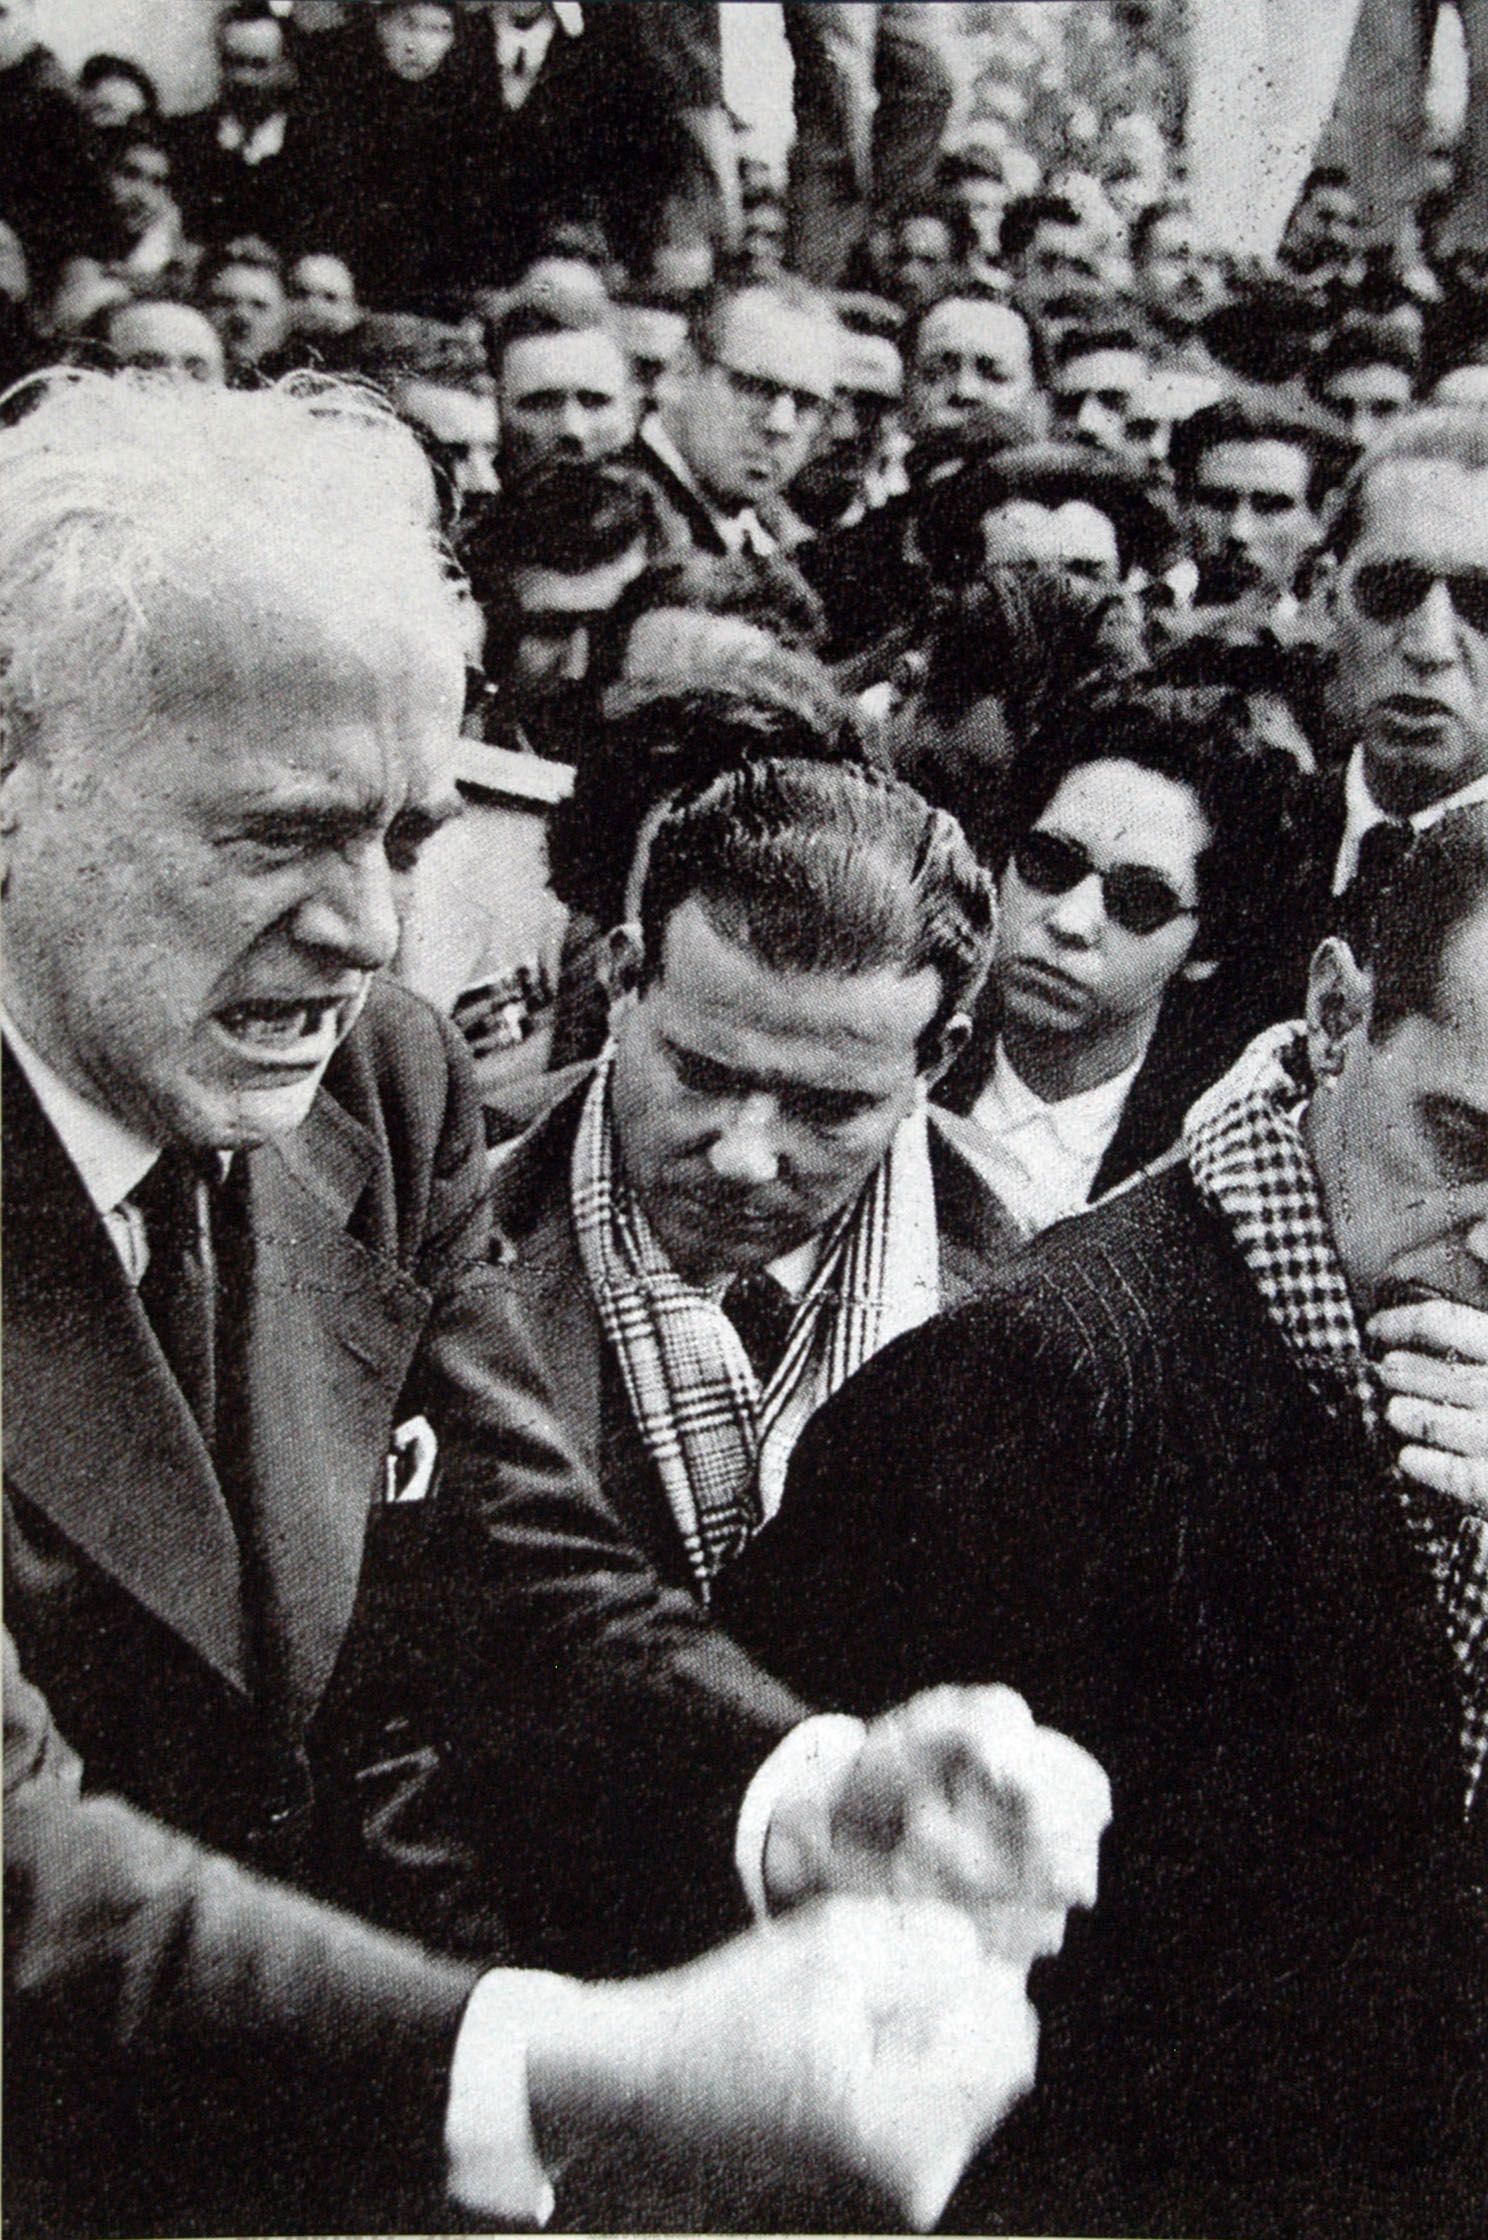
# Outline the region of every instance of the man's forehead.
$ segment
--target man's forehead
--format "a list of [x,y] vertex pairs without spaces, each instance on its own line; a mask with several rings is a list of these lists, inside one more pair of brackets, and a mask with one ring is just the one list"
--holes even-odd
[[802,386],[819,386],[825,394],[834,385],[840,348],[837,332],[823,315],[761,295],[743,295],[730,302],[722,314],[719,330],[720,353],[737,367]]
[[526,395],[548,389],[577,387],[600,388],[619,394],[628,379],[625,359],[617,340],[600,329],[579,329],[561,333],[525,337],[511,344],[503,359],[501,382],[510,402],[520,403]]
[[1356,546],[1388,547],[1395,556],[1488,566],[1488,468],[1472,469],[1444,460],[1401,459],[1385,461],[1369,473],[1361,492],[1361,527]]
[[688,1047],[761,1074],[847,1086],[858,1076],[912,1057],[941,1000],[939,976],[927,967],[910,976],[894,966],[856,973],[780,971],[763,962],[745,942],[718,930],[696,898],[688,898],[674,912],[665,929],[660,970],[650,987],[662,997],[662,1030],[685,1040]]
[[1203,453],[1196,467],[1196,479],[1200,486],[1283,491],[1295,495],[1304,494],[1310,473],[1310,458],[1304,446],[1278,437],[1233,440],[1213,445]]
[[1004,357],[1026,358],[1030,349],[1027,328],[1018,313],[1005,305],[960,298],[941,303],[924,321],[920,329],[918,355],[922,360],[944,350],[962,350]]

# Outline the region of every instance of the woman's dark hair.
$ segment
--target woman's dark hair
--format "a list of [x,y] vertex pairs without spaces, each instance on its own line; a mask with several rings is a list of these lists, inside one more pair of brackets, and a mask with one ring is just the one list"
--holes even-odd
[[768,758],[863,764],[867,759],[847,702],[836,698],[814,711],[787,697],[772,698],[753,686],[747,691],[710,690],[658,695],[618,719],[596,725],[581,753],[571,797],[556,810],[548,831],[549,883],[559,900],[606,926],[618,922],[640,832],[657,805],[679,790],[705,785],[725,771]]

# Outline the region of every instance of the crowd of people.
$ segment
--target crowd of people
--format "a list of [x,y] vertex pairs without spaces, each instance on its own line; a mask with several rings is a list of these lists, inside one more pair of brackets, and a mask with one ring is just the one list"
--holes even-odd
[[[340,11],[236,0],[221,11],[214,104],[170,118],[137,63],[99,52],[71,80],[38,42],[30,0],[0,10],[0,813],[5,911],[6,2213],[16,2233],[439,2230],[449,2221],[603,2229],[952,2229],[1477,2240],[1488,2174],[1488,270],[1452,231],[1449,164],[1392,240],[1367,241],[1347,171],[1314,168],[1271,266],[1237,265],[1195,235],[1163,7],[1074,10],[1062,59],[998,8],[966,121],[933,6],[787,7],[797,140],[781,179],[740,151],[709,8],[392,0]],[[402,924],[485,753],[566,772],[544,836],[563,955],[521,1014],[535,1062],[498,1068],[400,981]]]

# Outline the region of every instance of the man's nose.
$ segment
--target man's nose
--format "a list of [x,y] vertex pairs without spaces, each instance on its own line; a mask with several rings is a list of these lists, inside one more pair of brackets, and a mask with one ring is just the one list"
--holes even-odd
[[709,1143],[707,1155],[711,1169],[719,1180],[755,1187],[773,1182],[779,1174],[778,1109],[773,1096],[757,1095],[738,1100]]
[[1231,508],[1225,523],[1226,534],[1231,543],[1247,550],[1254,541],[1259,518],[1249,500],[1243,500]]
[[577,398],[567,397],[564,402],[559,413],[558,426],[560,434],[581,449],[587,432],[588,415]]
[[580,683],[588,676],[590,656],[590,634],[588,628],[581,626],[570,631],[564,640],[554,671],[556,677],[566,683]]
[[1049,925],[1061,938],[1084,945],[1092,942],[1098,937],[1104,918],[1104,900],[1099,878],[1091,872],[1057,899],[1049,915]]
[[770,434],[786,438],[795,437],[799,424],[799,411],[795,398],[789,391],[779,390],[771,398],[765,424]]
[[401,931],[396,878],[380,841],[369,841],[365,847],[340,857],[326,869],[295,915],[292,927],[297,941],[366,972],[390,966],[397,954]]
[[1458,644],[1457,619],[1448,587],[1439,580],[1431,585],[1425,598],[1406,620],[1400,645],[1408,658],[1423,665],[1434,667],[1444,666],[1455,660]]

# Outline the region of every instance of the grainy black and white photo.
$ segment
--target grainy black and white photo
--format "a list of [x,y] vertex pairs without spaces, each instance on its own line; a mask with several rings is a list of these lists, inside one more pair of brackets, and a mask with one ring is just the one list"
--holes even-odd
[[0,891],[3,895],[4,2227],[15,2240],[548,2232],[963,2232],[1044,2240],[1483,2240],[1488,2231],[1488,0],[0,0]]

